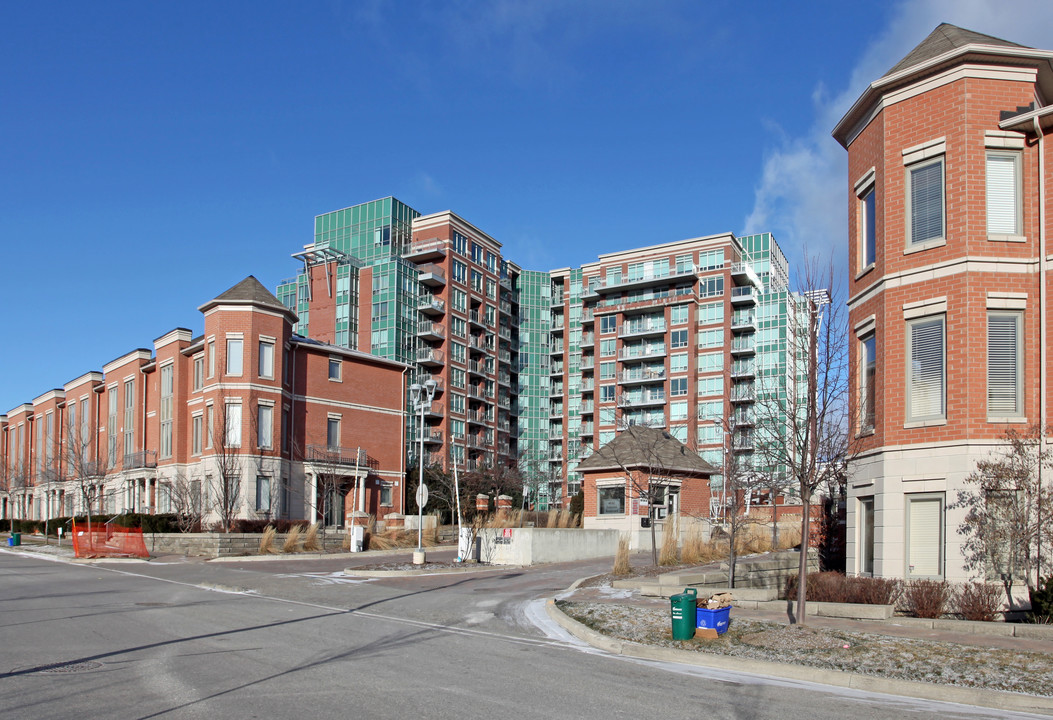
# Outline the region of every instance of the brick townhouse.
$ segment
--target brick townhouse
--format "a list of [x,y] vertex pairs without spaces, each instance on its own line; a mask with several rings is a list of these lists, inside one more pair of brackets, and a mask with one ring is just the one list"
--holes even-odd
[[968,579],[958,529],[965,511],[948,509],[977,461],[998,448],[1006,430],[1048,423],[1048,260],[1049,204],[1045,194],[1053,167],[1048,136],[1053,122],[1053,54],[945,24],[938,27],[888,73],[871,83],[832,132],[848,153],[849,230],[852,416],[857,452],[849,463],[847,571],[886,577]]
[[0,417],[0,456],[4,470],[0,509],[4,517],[36,519],[84,513],[88,502],[94,512],[170,513],[190,498],[200,502],[207,522],[218,519],[224,496],[237,518],[279,518],[320,520],[332,525],[345,524],[345,515],[357,511],[381,517],[404,509],[404,418],[406,365],[293,334],[297,316],[251,276],[200,307],[205,331],[198,337],[179,327],[154,340],[152,349],[136,349]]

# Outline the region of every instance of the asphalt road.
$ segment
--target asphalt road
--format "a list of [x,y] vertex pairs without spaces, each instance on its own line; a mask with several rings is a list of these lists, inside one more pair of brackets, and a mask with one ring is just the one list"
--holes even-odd
[[609,561],[518,569],[373,580],[352,579],[341,572],[347,561],[212,563],[191,562],[75,565],[0,552],[0,718],[403,718],[771,718],[800,717],[808,720],[1031,717],[678,665],[627,660],[587,648],[547,621],[541,603],[581,576],[608,570]]

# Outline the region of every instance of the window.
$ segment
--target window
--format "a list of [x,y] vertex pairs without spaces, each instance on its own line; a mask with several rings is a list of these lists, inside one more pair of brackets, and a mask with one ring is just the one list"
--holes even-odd
[[273,406],[262,404],[258,406],[257,421],[257,447],[263,449],[271,448],[272,444],[273,426]]
[[125,380],[124,385],[124,452],[125,456],[131,455],[134,451],[135,444],[134,439],[135,405],[135,380]]
[[938,578],[943,576],[943,547],[944,499],[942,494],[927,494],[907,495],[907,576]]
[[720,421],[723,417],[723,400],[717,400],[715,401],[701,402],[697,404],[697,418],[700,420],[709,420]]
[[709,297],[722,295],[724,287],[724,278],[720,276],[701,279],[699,283],[699,297]]
[[260,378],[274,378],[274,343],[271,341],[266,341],[260,340],[259,345],[258,374]]
[[614,315],[603,315],[600,319],[601,334],[614,333],[617,328],[617,317]]
[[[486,280],[486,293],[488,298],[493,300],[497,300],[497,285],[495,280],[488,278]],[[494,257],[493,255],[489,255],[490,259]],[[491,272],[493,272],[493,268],[491,268]]]
[[723,363],[724,355],[720,352],[703,354],[698,356],[698,372],[711,372],[723,370]]
[[624,486],[597,487],[597,502],[598,514],[603,515],[610,515],[625,514],[625,490]]
[[682,421],[687,419],[688,415],[688,406],[687,402],[674,402],[670,404],[670,421]]
[[467,238],[458,232],[453,232],[453,248],[455,252],[463,256],[467,254],[467,247],[468,243]]
[[340,444],[340,418],[336,417],[329,417],[327,421],[327,447],[332,448],[337,448]]
[[616,372],[616,363],[613,361],[605,361],[600,363],[600,378],[604,380],[614,379]]
[[679,378],[674,378],[670,380],[670,395],[675,397],[688,395],[688,378],[684,377]]
[[270,512],[271,506],[270,478],[266,476],[257,476],[256,483],[256,503],[255,507],[257,512]]
[[907,168],[907,186],[908,246],[912,246],[944,239],[944,161],[942,157],[934,160],[913,165]]
[[483,264],[484,251],[482,246],[477,243],[473,242],[471,244],[471,257],[473,261],[478,264]]
[[716,250],[706,251],[699,253],[699,271],[703,271],[721,269],[724,264],[724,249],[718,249]]
[[172,458],[173,432],[173,365],[169,364],[161,368],[160,373],[160,429],[159,454],[161,458]]
[[204,356],[196,356],[193,361],[193,391],[199,391],[203,388],[204,370]]
[[676,256],[675,260],[676,266],[676,274],[686,274],[693,271],[693,254],[684,254]]
[[192,433],[191,431],[192,445],[191,450],[193,455],[200,455],[202,450],[202,424],[203,420],[202,415],[198,414],[192,417]]
[[467,293],[461,290],[452,287],[451,292],[451,303],[454,310],[461,312],[466,312],[467,306]]
[[616,339],[604,339],[600,341],[600,352],[601,356],[612,356],[616,354]]
[[687,372],[688,368],[688,357],[687,353],[675,353],[670,358],[670,372],[673,373]]
[[288,452],[291,446],[291,438],[290,427],[291,413],[289,407],[283,407],[282,414],[281,439],[283,451]]
[[876,221],[875,188],[872,184],[859,198],[860,228],[860,269],[864,269],[874,264],[876,259]]
[[484,288],[483,279],[483,275],[480,271],[473,269],[471,272],[471,288],[477,292],[482,293]]
[[242,412],[242,406],[238,403],[227,403],[224,408],[225,412],[225,420],[224,433],[225,447],[232,448],[241,447]]
[[724,304],[721,302],[707,303],[699,306],[698,311],[698,324],[701,325],[723,323],[724,317]]
[[1021,336],[1022,315],[1018,313],[990,312],[988,316],[987,341],[988,348],[987,367],[987,388],[988,416],[1003,417],[1018,416],[1022,414],[1022,374],[1021,359],[1022,355]]
[[723,347],[724,343],[724,331],[722,327],[717,329],[705,330],[698,333],[698,347],[702,348]]
[[214,377],[215,373],[215,341],[209,341],[207,346],[208,366],[208,377]]
[[467,265],[460,261],[454,259],[452,263],[453,279],[462,284],[466,283],[467,273]]
[[859,430],[860,434],[874,430],[875,416],[876,384],[876,337],[872,335],[860,341],[860,365]]
[[240,339],[227,339],[226,370],[226,375],[238,376],[242,375],[243,341]]
[[615,385],[604,385],[600,387],[600,402],[613,402],[615,398]]
[[328,379],[332,381],[341,381],[341,359],[330,357],[328,363]]
[[688,343],[687,329],[677,330],[671,332],[670,345],[671,348],[680,348],[687,347]]
[[[380,490],[380,504],[383,506],[390,506],[393,504],[392,499],[392,485],[389,483],[382,483]],[[463,451],[463,447],[459,449]]]
[[989,151],[986,160],[987,231],[989,235],[1001,235],[1018,236],[1022,234],[1021,222],[1020,157],[1018,153]]
[[907,398],[908,402],[907,415],[908,420],[917,421],[945,418],[945,367],[944,344],[944,317],[924,318],[908,323],[907,374]]
[[205,438],[206,442],[206,448],[213,448],[214,409],[213,406],[209,405],[207,408],[207,413],[206,434]]
[[858,508],[859,548],[859,573],[864,575],[873,576],[874,572],[874,523],[875,519],[874,510],[874,498],[872,497],[860,498]]
[[687,323],[689,315],[689,305],[677,305],[670,308],[670,323],[674,325],[679,324]]

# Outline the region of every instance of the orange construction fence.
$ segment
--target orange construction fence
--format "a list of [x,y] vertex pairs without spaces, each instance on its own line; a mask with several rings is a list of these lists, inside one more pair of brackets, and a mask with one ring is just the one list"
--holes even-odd
[[128,528],[100,523],[90,523],[79,526],[74,521],[72,535],[75,557],[80,558],[113,557],[133,557],[148,558],[149,554],[146,548],[141,528]]

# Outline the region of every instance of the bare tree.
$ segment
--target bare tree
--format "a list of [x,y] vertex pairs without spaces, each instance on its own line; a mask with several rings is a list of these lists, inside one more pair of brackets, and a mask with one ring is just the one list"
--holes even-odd
[[0,466],[0,489],[6,494],[8,501],[8,515],[10,523],[9,531],[14,532],[15,509],[18,497],[26,486],[26,477],[23,468],[19,467],[14,461],[5,461]]
[[788,312],[790,322],[787,331],[787,371],[779,376],[763,378],[755,409],[758,423],[756,440],[764,444],[767,461],[776,469],[784,468],[802,503],[801,538],[796,623],[805,624],[811,505],[816,490],[833,482],[831,476],[840,472],[849,450],[847,414],[848,371],[847,318],[844,305],[840,301],[838,277],[832,262],[824,264],[813,258],[805,263],[798,281],[799,293],[790,294],[786,301],[794,306]]
[[185,472],[179,471],[168,482],[166,488],[170,495],[173,510],[176,516],[180,531],[184,533],[194,532],[200,529],[202,521],[208,510],[201,480],[189,477]]
[[1040,551],[1043,545],[1048,548],[1053,540],[1053,527],[1042,515],[1043,505],[1048,508],[1053,492],[1053,484],[1043,482],[1043,476],[1053,465],[1042,452],[1042,435],[1039,427],[1033,427],[1024,433],[1013,430],[1006,431],[1005,446],[977,464],[977,469],[964,479],[966,487],[957,492],[957,498],[947,509],[964,509],[967,514],[957,530],[964,538],[962,548],[966,568],[986,577],[989,573],[998,576],[1003,584],[1009,606],[1013,607],[1012,586],[1021,581],[1033,592],[1045,567],[1050,566]]
[[64,446],[66,477],[75,487],[90,528],[93,505],[100,503],[105,493],[105,477],[110,472],[109,457],[98,451],[97,443],[92,443],[93,434],[89,425],[83,424],[78,428],[75,424],[75,418],[67,413],[66,442]]
[[218,419],[218,427],[210,429],[213,434],[214,459],[217,475],[213,480],[213,487],[208,490],[214,499],[215,509],[219,515],[224,532],[230,532],[241,503],[242,483],[242,405],[223,401]]

